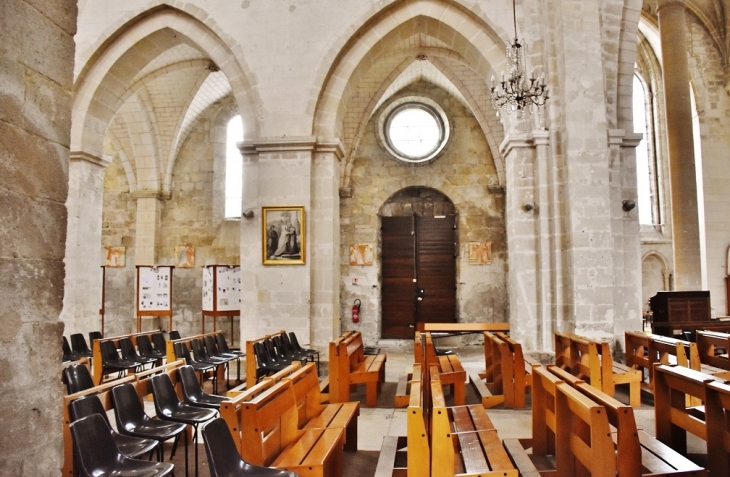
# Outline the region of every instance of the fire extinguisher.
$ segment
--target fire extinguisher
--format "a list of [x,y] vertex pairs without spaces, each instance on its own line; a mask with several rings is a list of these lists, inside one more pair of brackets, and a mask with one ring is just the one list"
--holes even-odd
[[352,307],[352,322],[354,323],[358,323],[359,321],[361,302],[359,299],[355,299],[354,304]]

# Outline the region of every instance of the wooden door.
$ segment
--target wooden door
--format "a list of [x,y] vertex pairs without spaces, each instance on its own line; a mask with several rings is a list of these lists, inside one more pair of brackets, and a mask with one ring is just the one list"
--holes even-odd
[[382,217],[382,338],[411,339],[419,322],[454,322],[456,305],[455,216],[432,217]]

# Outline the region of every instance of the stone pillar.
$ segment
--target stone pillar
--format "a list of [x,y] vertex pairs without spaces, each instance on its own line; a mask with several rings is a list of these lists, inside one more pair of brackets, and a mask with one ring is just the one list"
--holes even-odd
[[340,324],[340,221],[339,194],[340,162],[344,156],[344,148],[339,140],[333,139],[325,142],[321,141],[316,145],[312,172],[312,210],[310,215],[311,232],[309,236],[312,278],[311,333],[310,337],[312,346],[322,350],[327,348],[329,342],[339,336]]
[[[243,155],[243,209],[253,208],[256,212],[253,219],[242,219],[241,240],[242,292],[241,342],[283,329],[295,332],[303,345],[311,340],[310,316],[312,301],[312,250],[319,247],[317,229],[313,227],[312,192],[314,137],[285,137],[245,141],[239,147]],[[262,265],[263,243],[261,206],[303,206],[305,210],[305,265]]]
[[0,9],[0,42],[4,51],[0,57],[0,215],[0,344],[3,350],[0,419],[4,427],[0,437],[0,476],[59,475],[63,457],[61,400],[62,396],[60,346],[64,325],[59,319],[62,308],[64,280],[64,255],[67,227],[66,201],[68,194],[69,153],[74,53],[77,11],[76,0],[62,0],[41,4],[20,0],[4,0]]
[[156,191],[147,191],[143,190],[132,193],[137,200],[135,243],[135,265],[158,265],[158,249],[160,238],[160,233],[161,215],[163,203]]
[[535,333],[537,337],[536,351],[550,351],[553,347],[553,333],[555,329],[555,318],[557,298],[559,293],[556,287],[556,259],[555,233],[554,228],[557,222],[554,216],[556,202],[551,198],[554,181],[550,174],[555,173],[549,148],[549,134],[547,130],[534,130],[532,134],[535,147],[535,213],[537,241],[537,294],[538,298],[537,307],[537,321],[540,325],[539,334]]
[[81,152],[72,153],[69,171],[69,195],[66,203],[68,212],[68,229],[66,243],[65,263],[66,275],[64,285],[64,299],[61,317],[69,330],[86,334],[90,331],[101,329],[100,317],[102,278],[101,267],[101,236],[104,171],[110,160]]
[[672,232],[674,257],[675,290],[696,290],[702,287],[702,264],[700,254],[700,236],[692,118],[687,50],[688,45],[685,18],[685,2],[681,0],[658,0],[658,16],[662,51],[663,71],[672,73],[663,75],[665,98],[671,193]]
[[613,289],[613,243],[611,217],[608,135],[605,71],[606,60],[603,56],[601,1],[569,0],[552,3],[560,10],[559,22],[556,26],[555,79],[557,86],[552,95],[559,103],[559,111],[551,109],[551,127],[557,143],[552,147],[562,170],[557,185],[565,190],[560,213],[565,223],[565,232],[559,239],[567,249],[564,257],[565,311],[562,322],[556,324],[558,329],[601,339],[613,339],[614,302]]
[[511,134],[506,136],[500,147],[500,151],[505,163],[506,190],[505,208],[506,231],[509,265],[509,273],[508,277],[509,291],[510,328],[512,336],[528,350],[535,350],[541,347],[537,344],[542,341],[542,325],[540,313],[538,285],[539,279],[538,260],[537,215],[535,187],[534,140],[529,135]]
[[[613,239],[614,243],[613,254],[614,270],[613,274],[614,304],[614,332],[617,347],[623,349],[623,338],[625,330],[642,330],[641,255],[637,202],[636,156],[635,149],[641,141],[641,133],[627,133],[622,129],[610,129],[608,140],[610,158],[609,162],[611,186],[611,204]],[[624,207],[625,202],[634,204],[634,208]]]

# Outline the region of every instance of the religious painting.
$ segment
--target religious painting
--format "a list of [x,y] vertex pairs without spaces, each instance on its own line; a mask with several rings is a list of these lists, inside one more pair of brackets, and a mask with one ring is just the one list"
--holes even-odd
[[374,257],[372,244],[350,244],[350,266],[368,266],[373,265],[373,259]]
[[262,207],[262,252],[264,265],[290,265],[305,264],[306,251],[305,246],[305,212],[303,206],[278,206],[274,207]]
[[469,264],[474,265],[481,265],[490,264],[492,260],[491,242],[469,242]]
[[195,257],[194,246],[188,245],[184,245],[182,246],[175,246],[175,259],[176,267],[185,268],[194,268]]
[[125,261],[126,251],[125,247],[121,246],[120,247],[114,246],[105,246],[105,266],[113,268],[120,268],[125,267]]

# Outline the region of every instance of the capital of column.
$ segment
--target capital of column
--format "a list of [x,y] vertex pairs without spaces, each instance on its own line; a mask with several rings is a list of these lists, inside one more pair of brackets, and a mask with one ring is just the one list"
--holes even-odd
[[686,0],[657,0],[657,12],[665,8],[676,7],[686,8]]
[[265,152],[300,151],[314,151],[318,139],[314,136],[294,136],[290,137],[278,137],[253,139],[244,141],[237,144],[242,154],[247,155]]
[[530,148],[534,147],[535,143],[534,136],[527,134],[522,134],[520,135],[506,135],[504,139],[500,145],[499,149],[502,156],[506,156],[510,153],[512,149],[517,148]]
[[132,191],[130,196],[135,199],[154,198],[160,200],[169,200],[171,197],[171,192],[166,193],[161,191],[145,189]]
[[85,151],[72,151],[69,158],[71,162],[85,162],[99,166],[105,168],[110,164],[112,158],[108,157],[98,156],[94,154],[89,153]]
[[317,137],[317,142],[316,142],[314,151],[320,153],[333,153],[339,162],[344,158],[344,147],[342,143],[339,138],[327,138]]

